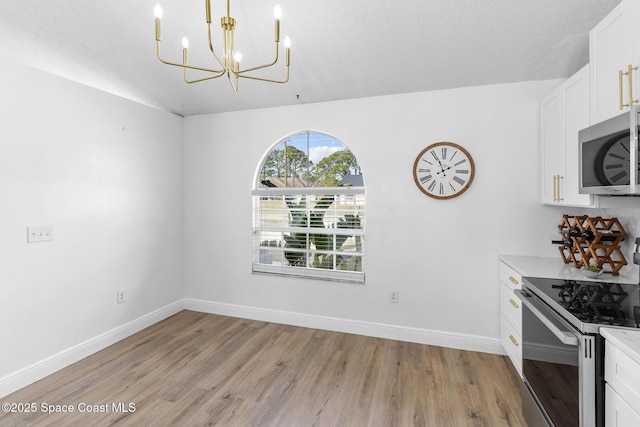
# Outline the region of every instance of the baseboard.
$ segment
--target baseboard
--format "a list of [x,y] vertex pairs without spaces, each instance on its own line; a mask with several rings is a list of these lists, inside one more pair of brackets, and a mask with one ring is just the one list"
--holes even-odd
[[429,330],[425,329],[329,317],[252,307],[186,298],[184,302],[184,309],[222,315],[318,329],[362,335],[459,349],[504,355],[505,354],[500,338],[495,338],[447,332]]
[[179,300],[118,327],[90,339],[10,374],[0,378],[0,398],[47,376],[82,359],[107,347],[144,329],[183,310],[183,300]]

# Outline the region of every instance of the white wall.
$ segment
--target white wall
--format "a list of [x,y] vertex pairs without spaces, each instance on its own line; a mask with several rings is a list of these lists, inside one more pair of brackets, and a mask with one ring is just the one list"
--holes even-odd
[[[15,376],[39,364],[58,366],[54,356],[82,345],[90,340],[183,299],[183,167],[182,160],[183,119],[34,69],[0,60],[0,324],[2,328],[0,359],[0,396],[4,379],[10,387],[21,382]],[[27,226],[54,226],[54,241],[26,244]],[[116,305],[116,289],[126,288],[127,302]]]
[[[559,221],[557,212],[540,204],[538,101],[559,82],[548,81],[477,87],[191,117],[185,118],[185,292],[187,306],[266,319],[285,319],[303,324],[336,328],[336,319],[346,320],[345,330],[360,331],[356,325],[399,326],[396,331],[417,329],[418,340],[429,341],[429,332],[485,340],[480,349],[500,352],[499,338],[498,254],[557,255],[548,235]],[[360,285],[251,274],[252,177],[263,154],[283,136],[307,129],[329,133],[349,145],[361,164],[366,184],[366,284]],[[412,165],[420,150],[436,141],[452,141],[466,147],[476,162],[475,182],[461,197],[446,201],[432,200],[419,191],[412,180]],[[389,289],[399,290],[399,304],[389,304]]]

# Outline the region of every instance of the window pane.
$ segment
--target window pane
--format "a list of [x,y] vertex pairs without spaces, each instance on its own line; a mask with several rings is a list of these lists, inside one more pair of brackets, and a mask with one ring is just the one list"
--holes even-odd
[[343,186],[364,186],[360,168],[354,156],[342,142],[326,135],[315,133],[302,133],[285,140],[275,147],[266,158],[261,170],[259,188],[332,187]]

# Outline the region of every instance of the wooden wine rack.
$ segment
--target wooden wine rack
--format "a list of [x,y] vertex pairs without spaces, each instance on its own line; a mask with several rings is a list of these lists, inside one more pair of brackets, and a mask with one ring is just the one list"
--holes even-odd
[[563,215],[563,221],[558,227],[560,233],[565,235],[567,231],[575,228],[582,232],[590,230],[594,236],[593,240],[586,240],[581,237],[571,237],[574,246],[559,245],[559,249],[565,264],[573,263],[576,268],[596,266],[602,269],[604,274],[618,275],[621,268],[627,264],[619,243],[626,238],[627,234],[617,218],[610,218]]

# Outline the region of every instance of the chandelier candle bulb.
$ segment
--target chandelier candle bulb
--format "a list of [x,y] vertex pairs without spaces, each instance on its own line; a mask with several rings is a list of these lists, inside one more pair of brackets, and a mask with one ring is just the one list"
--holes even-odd
[[284,44],[286,48],[286,66],[289,67],[290,65],[290,51],[291,41],[289,37],[290,36],[286,36],[284,42]]
[[280,28],[280,19],[282,15],[282,10],[279,4],[277,4],[274,9],[275,25],[275,42],[277,43],[279,42]]
[[163,12],[161,6],[157,3],[154,9],[155,20],[156,40],[158,42],[162,41],[161,40],[161,25],[160,21],[162,17]]
[[[183,37],[182,41],[183,53],[183,64],[186,66],[188,62],[188,48],[189,44],[188,39],[187,37]],[[186,74],[186,68],[185,71],[185,76]]]
[[236,52],[234,55],[234,71],[236,74],[239,70],[240,63],[242,59],[242,55],[240,52]]

